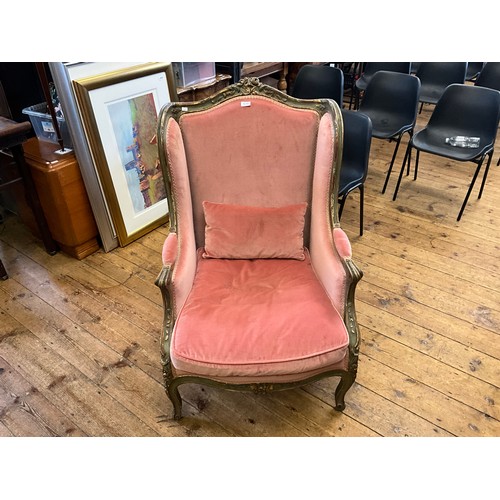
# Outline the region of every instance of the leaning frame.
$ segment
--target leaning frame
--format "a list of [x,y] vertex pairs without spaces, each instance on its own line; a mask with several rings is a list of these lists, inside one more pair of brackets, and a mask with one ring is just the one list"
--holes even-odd
[[[347,275],[344,314],[343,319],[348,332],[349,342],[348,350],[349,356],[347,370],[333,370],[321,373],[299,381],[283,383],[250,383],[240,384],[217,381],[204,377],[188,375],[176,376],[170,357],[170,344],[175,323],[173,303],[169,290],[174,266],[164,265],[155,282],[161,291],[163,301],[164,315],[160,346],[165,390],[174,407],[174,419],[179,420],[182,416],[182,400],[178,389],[180,385],[187,383],[196,383],[236,391],[247,391],[257,393],[266,393],[303,386],[324,378],[339,376],[340,380],[335,391],[335,410],[342,412],[345,407],[344,397],[356,379],[360,341],[360,336],[355,309],[355,287],[364,274],[350,258],[344,258],[342,263]],[[238,83],[225,88],[216,94],[201,101],[190,103],[168,103],[160,113],[157,135],[160,159],[166,184],[167,198],[170,209],[170,233],[177,233],[177,212],[176,201],[171,188],[172,182],[165,153],[164,140],[166,127],[170,118],[177,120],[185,113],[199,112],[237,96],[256,95],[268,97],[298,109],[311,109],[317,112],[319,117],[328,112],[334,117],[334,123],[339,135],[339,145],[333,158],[334,174],[331,181],[330,192],[330,222],[332,230],[340,226],[338,212],[338,190],[343,140],[343,124],[340,109],[335,101],[329,99],[299,100],[260,82],[258,78],[244,78]]]

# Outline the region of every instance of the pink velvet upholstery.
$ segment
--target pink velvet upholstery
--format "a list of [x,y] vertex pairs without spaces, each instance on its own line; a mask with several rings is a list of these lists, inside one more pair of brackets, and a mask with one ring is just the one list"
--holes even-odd
[[200,248],[197,270],[192,290],[185,303],[174,329],[171,347],[171,359],[175,368],[191,374],[214,377],[253,377],[290,375],[318,370],[341,362],[346,355],[348,340],[347,332],[342,319],[316,277],[308,255],[305,260],[281,259],[233,260],[201,258]]
[[331,167],[334,156],[337,152],[334,146],[335,142],[331,139],[335,137],[336,132],[330,115],[324,115],[321,120],[319,128],[314,173],[312,203],[312,216],[310,250],[312,262],[319,278],[340,314],[344,313],[346,286],[346,274],[342,263],[342,259],[336,247],[333,237],[333,229],[330,214],[330,187],[333,181],[332,177],[335,173]]
[[352,256],[352,250],[350,242],[346,233],[339,227],[335,227],[333,233],[335,246],[340,256],[345,259],[350,259]]
[[303,237],[305,212],[307,207],[307,203],[291,205],[284,207],[251,207],[238,205],[213,203],[204,200],[203,205],[206,224],[205,233],[205,248],[203,258],[241,259],[257,259],[270,258],[303,260],[305,258]]
[[[172,183],[171,188],[175,197],[176,223],[176,237],[177,249],[176,260],[171,280],[170,291],[174,314],[174,319],[180,310],[192,286],[196,267],[196,249],[193,228],[192,204],[186,159],[182,135],[179,127],[175,120],[170,119],[167,126],[165,146]],[[173,235],[169,235],[164,245],[163,260],[165,266],[165,258],[171,258],[172,253],[171,244],[167,242]]]
[[[311,188],[318,123],[318,115],[312,110],[292,109],[261,96],[249,96],[233,99],[204,112],[186,114],[181,117],[180,122],[184,140],[189,176],[197,248],[204,247],[205,225],[202,205],[203,201],[254,206],[278,207],[311,201]],[[309,241],[309,213],[307,213],[305,224],[305,242]]]

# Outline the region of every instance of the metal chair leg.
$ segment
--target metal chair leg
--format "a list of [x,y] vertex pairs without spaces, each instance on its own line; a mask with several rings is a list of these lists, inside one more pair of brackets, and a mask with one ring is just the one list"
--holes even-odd
[[417,178],[418,172],[419,158],[420,152],[417,148],[416,155],[415,165],[414,180],[418,179]]
[[460,221],[461,218],[469,198],[480,170],[483,162],[484,160],[484,156],[479,163],[477,167],[471,182],[465,198],[457,218],[457,221]]
[[402,135],[403,134],[400,134],[397,140],[397,141],[393,154],[389,168],[388,172],[387,173],[384,185],[382,190],[382,194],[384,194],[386,190],[389,179],[392,172],[393,166],[399,147]]
[[363,234],[364,218],[364,186],[362,183],[359,187],[360,193],[360,236],[364,235]]
[[478,195],[478,199],[480,199],[482,195],[485,185],[487,177],[493,154],[492,150],[488,155],[488,159],[483,178],[479,193]]
[[[408,158],[407,171],[407,175],[406,173],[407,177],[410,173],[411,168],[411,149]],[[413,129],[409,131],[409,135],[410,135],[409,141],[411,141],[413,137]]]
[[342,214],[345,203],[347,196],[348,193],[344,194],[346,195],[341,196],[343,197],[339,200],[339,221],[341,218]]
[[[393,201],[395,201],[397,197],[398,192],[402,178],[406,162],[409,157],[411,148],[412,148],[411,144],[411,140],[408,144],[404,159],[401,168],[400,172],[396,186],[393,196]],[[418,157],[418,149],[417,151],[417,159]]]

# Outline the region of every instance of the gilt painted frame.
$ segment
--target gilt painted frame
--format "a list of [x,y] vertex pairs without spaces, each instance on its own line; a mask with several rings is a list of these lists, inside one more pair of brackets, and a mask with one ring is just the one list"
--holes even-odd
[[73,81],[74,90],[93,159],[105,200],[116,231],[120,246],[124,246],[163,224],[167,223],[169,208],[159,161],[156,140],[157,118],[162,107],[172,101],[173,87],[172,69],[170,63],[146,63],[124,69]]

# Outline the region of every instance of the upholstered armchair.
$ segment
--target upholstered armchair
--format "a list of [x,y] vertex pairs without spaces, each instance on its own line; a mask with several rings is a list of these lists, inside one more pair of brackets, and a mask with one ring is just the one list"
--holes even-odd
[[182,417],[181,383],[197,383],[239,391],[270,392],[311,383],[323,377],[341,377],[335,392],[335,410],[344,411],[344,396],[355,380],[358,362],[359,334],[354,305],[356,284],[363,274],[352,261],[350,242],[339,224],[337,196],[343,139],[342,117],[338,105],[332,100],[302,100],[291,97],[252,78],[247,78],[204,100],[194,103],[170,103],[160,111],[157,135],[160,159],[167,190],[170,213],[170,231],[162,250],[163,267],[156,281],[163,295],[164,319],[161,340],[161,354],[166,392],[174,407],[174,419]]

